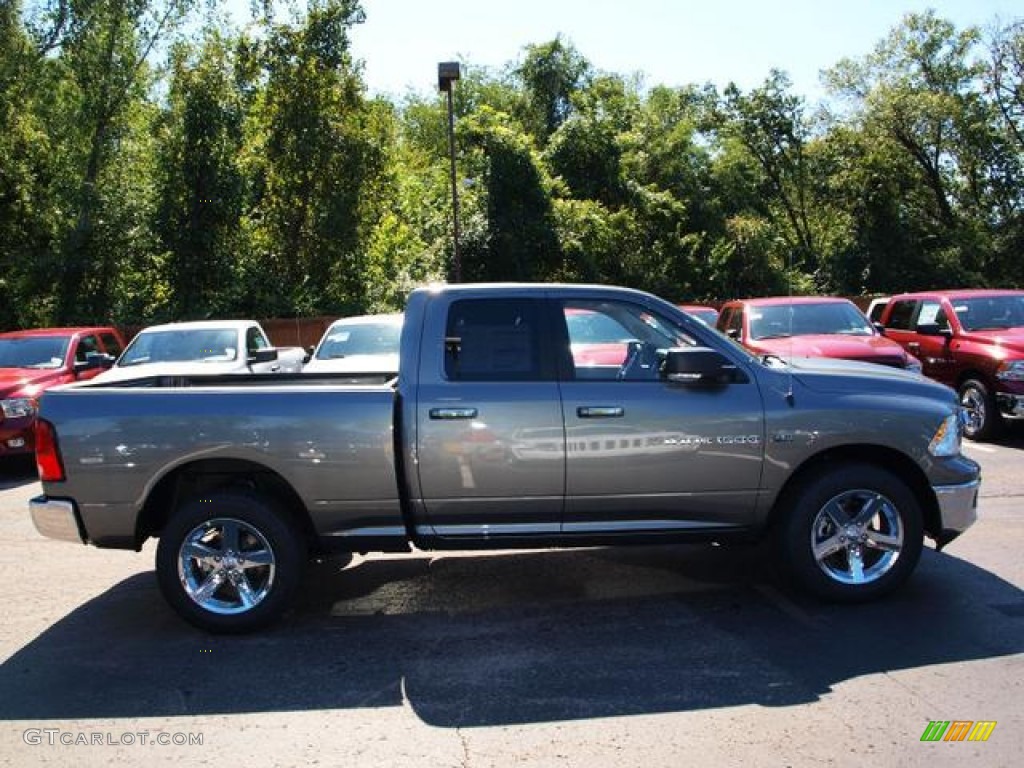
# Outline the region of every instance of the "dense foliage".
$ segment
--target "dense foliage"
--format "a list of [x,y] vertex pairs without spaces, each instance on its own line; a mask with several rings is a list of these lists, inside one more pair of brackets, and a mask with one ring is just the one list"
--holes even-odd
[[[442,94],[408,94],[400,100],[369,96],[349,46],[352,29],[365,18],[358,0],[315,0],[284,22],[260,2],[241,29],[196,0],[2,0],[0,12],[0,328],[90,321],[135,324],[218,315],[340,314],[395,309],[412,286],[451,275],[453,254],[446,107]],[[1024,274],[1024,19],[982,31],[960,30],[932,13],[909,15],[864,57],[838,62],[826,75],[830,98],[820,107],[794,93],[784,72],[771,71],[761,86],[745,92],[735,86],[644,87],[637,79],[599,71],[563,38],[524,47],[520,59],[497,72],[465,62],[455,93],[464,280],[564,280],[626,284],[686,302],[789,291],[861,295],[935,286],[1022,286]]]

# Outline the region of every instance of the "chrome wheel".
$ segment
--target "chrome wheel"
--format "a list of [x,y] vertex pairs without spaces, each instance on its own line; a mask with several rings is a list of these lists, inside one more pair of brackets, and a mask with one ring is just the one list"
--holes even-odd
[[262,603],[273,587],[277,565],[274,552],[266,537],[256,528],[250,524],[234,518],[211,518],[192,528],[183,539],[178,551],[178,574],[182,588],[193,602],[206,611],[221,615],[233,615],[248,612]]
[[964,418],[964,431],[965,435],[972,438],[984,432],[988,416],[987,401],[986,394],[970,383],[962,388],[960,395],[960,403],[963,408]]
[[873,583],[887,574],[896,565],[904,546],[904,529],[898,509],[890,499],[876,491],[857,489],[846,491],[830,499],[818,512],[811,525],[811,547],[816,565],[831,579],[843,585],[863,585]]

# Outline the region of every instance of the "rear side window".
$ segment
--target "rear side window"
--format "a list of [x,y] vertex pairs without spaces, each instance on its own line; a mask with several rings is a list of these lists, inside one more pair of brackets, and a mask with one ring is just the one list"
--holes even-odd
[[908,331],[912,329],[911,321],[913,316],[916,304],[916,300],[900,300],[894,302],[887,322],[885,327],[900,330],[906,330]]
[[122,348],[116,337],[110,333],[103,333],[101,337],[106,353],[115,357],[119,356],[122,350]]
[[527,299],[467,299],[453,302],[447,317],[444,361],[446,378],[453,381],[532,381],[553,379],[553,371],[542,371],[540,344],[540,312],[536,301]]

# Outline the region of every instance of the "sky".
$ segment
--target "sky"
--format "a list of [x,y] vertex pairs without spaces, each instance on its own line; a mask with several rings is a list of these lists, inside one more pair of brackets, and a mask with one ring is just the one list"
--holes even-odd
[[625,75],[641,73],[646,87],[712,83],[720,87],[734,81],[744,91],[762,84],[772,67],[788,72],[795,92],[813,101],[824,97],[818,73],[845,57],[865,57],[907,13],[932,9],[960,29],[970,25],[983,27],[1024,17],[1021,0],[786,0],[537,0],[361,0],[367,20],[350,31],[354,56],[363,61],[365,79],[370,93],[398,97],[410,90],[423,94],[437,90],[437,63],[454,60],[497,69],[521,59],[523,46],[550,41],[561,34],[598,70]]

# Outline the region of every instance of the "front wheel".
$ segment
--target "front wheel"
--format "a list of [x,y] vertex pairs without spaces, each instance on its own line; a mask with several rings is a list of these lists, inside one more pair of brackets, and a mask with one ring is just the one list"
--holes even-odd
[[216,633],[235,633],[255,630],[276,620],[289,604],[301,578],[305,560],[301,539],[285,515],[272,501],[247,491],[221,491],[185,502],[171,518],[161,535],[156,556],[156,569],[159,586],[166,600],[182,617],[199,628]]
[[965,413],[964,430],[964,436],[970,439],[978,441],[988,440],[996,436],[1001,426],[1001,416],[998,411],[995,401],[988,388],[982,381],[975,379],[969,379],[962,384],[959,389],[959,397],[960,403]]
[[780,550],[786,565],[801,587],[821,597],[842,602],[857,602],[871,599],[892,591],[906,581],[918,562],[923,544],[923,526],[920,506],[911,490],[898,476],[878,467],[862,464],[846,464],[816,475],[800,485],[784,500],[783,519],[778,529]]

